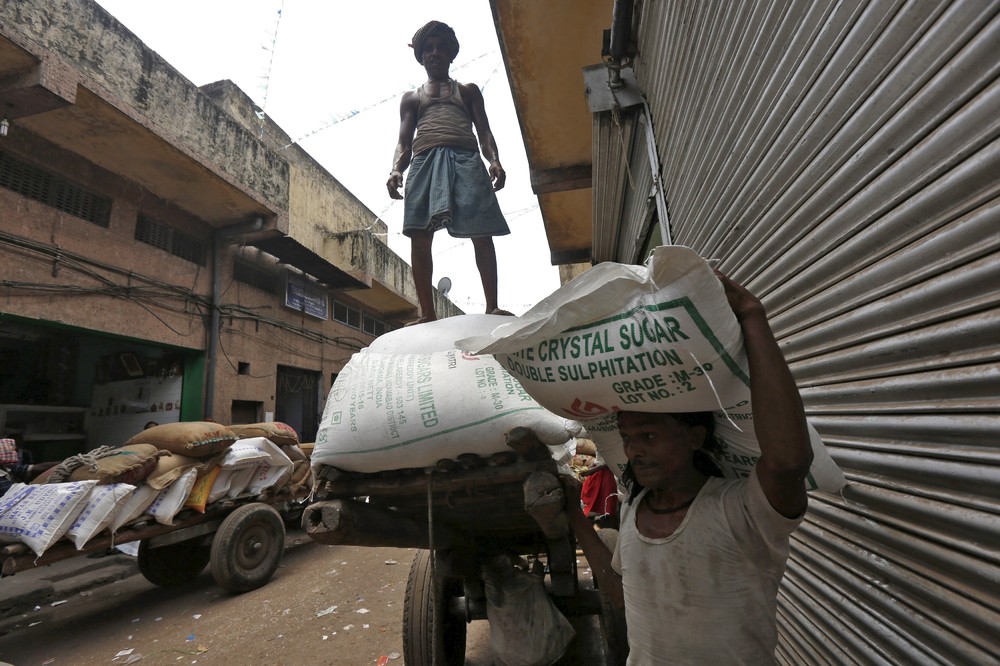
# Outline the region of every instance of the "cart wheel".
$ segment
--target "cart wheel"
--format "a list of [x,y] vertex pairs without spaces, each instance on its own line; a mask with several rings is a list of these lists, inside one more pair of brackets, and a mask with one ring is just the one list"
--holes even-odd
[[219,586],[231,593],[242,593],[261,587],[270,579],[278,565],[284,549],[285,529],[281,515],[271,506],[259,503],[252,503],[240,507],[228,515],[219,527],[211,546],[210,562],[212,575]]
[[431,567],[432,553],[427,550],[418,550],[409,573],[404,601],[403,630],[403,651],[404,661],[407,666],[459,666],[465,663],[466,633],[466,622],[447,613],[448,598],[462,595],[461,583],[458,579],[434,580]]
[[140,543],[138,551],[138,568],[142,575],[153,584],[166,587],[178,586],[193,580],[205,569],[210,557],[210,545],[204,543],[204,538],[200,537],[159,547],[151,547],[149,540],[144,539]]
[[[601,605],[599,618],[606,666],[625,666],[629,652],[627,636],[627,629],[624,610],[618,609],[612,604],[604,591],[598,589],[598,595]],[[613,552],[618,538],[618,530],[607,528],[596,531],[598,535],[607,547]]]

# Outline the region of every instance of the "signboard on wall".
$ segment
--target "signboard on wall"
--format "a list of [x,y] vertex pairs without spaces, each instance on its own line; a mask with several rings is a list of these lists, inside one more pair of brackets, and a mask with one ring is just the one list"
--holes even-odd
[[322,287],[294,274],[288,273],[286,277],[286,283],[285,306],[325,321],[329,316],[327,294]]

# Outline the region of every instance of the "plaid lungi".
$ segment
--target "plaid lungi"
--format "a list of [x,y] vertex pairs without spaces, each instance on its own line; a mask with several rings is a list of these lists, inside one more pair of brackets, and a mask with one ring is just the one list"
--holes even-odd
[[411,163],[405,187],[403,234],[409,236],[414,229],[435,231],[444,227],[451,236],[464,238],[505,235],[511,233],[501,211],[488,173],[478,153],[445,147],[436,147],[415,157]]

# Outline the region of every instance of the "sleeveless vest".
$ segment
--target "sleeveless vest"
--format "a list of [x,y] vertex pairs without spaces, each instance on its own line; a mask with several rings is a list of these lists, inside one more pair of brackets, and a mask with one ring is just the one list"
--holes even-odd
[[436,98],[428,96],[423,85],[418,90],[418,105],[416,131],[412,146],[412,152],[414,157],[435,147],[444,146],[477,152],[479,148],[478,141],[472,129],[473,123],[462,99],[459,84],[452,79],[450,83],[450,95]]

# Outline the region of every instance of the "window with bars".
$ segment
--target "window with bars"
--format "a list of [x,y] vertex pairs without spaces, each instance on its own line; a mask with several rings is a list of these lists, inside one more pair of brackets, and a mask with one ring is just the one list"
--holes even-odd
[[138,214],[134,239],[170,253],[178,257],[202,266],[206,266],[207,244],[172,228],[144,214]]
[[382,322],[368,315],[363,315],[363,325],[362,330],[366,333],[375,336],[382,335],[385,331],[385,324]]
[[359,329],[371,335],[377,336],[385,333],[386,329],[385,323],[367,314],[363,314],[358,310],[338,301],[333,301],[333,320],[343,323],[353,328]]
[[106,228],[109,226],[112,199],[88,191],[55,174],[22,161],[0,151],[0,186],[79,218]]
[[280,279],[276,276],[267,271],[252,264],[242,261],[234,261],[233,276],[236,281],[243,283],[272,294],[277,293],[280,285]]

